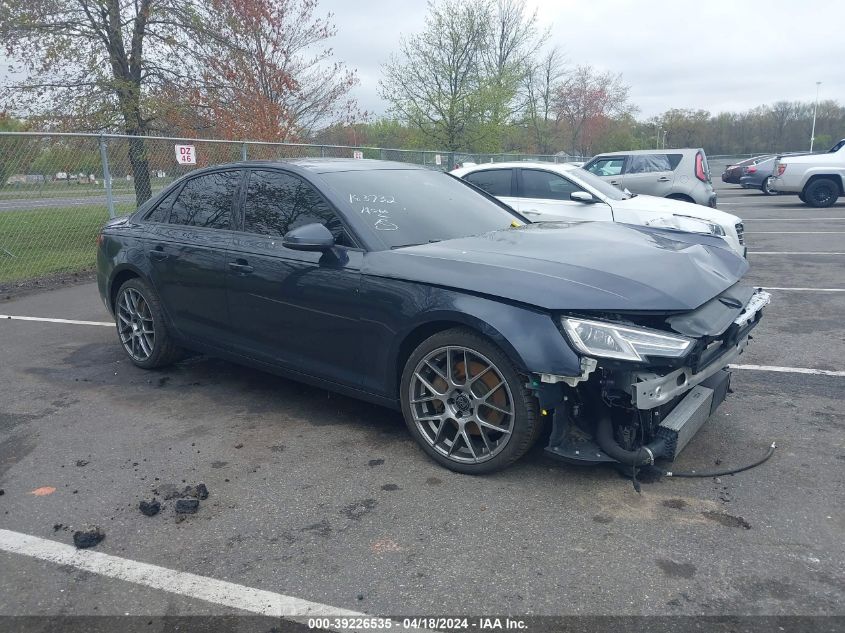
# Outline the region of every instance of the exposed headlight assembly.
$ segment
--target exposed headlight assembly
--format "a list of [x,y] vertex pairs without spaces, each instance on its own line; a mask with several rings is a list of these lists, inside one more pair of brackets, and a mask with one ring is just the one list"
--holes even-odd
[[646,223],[647,226],[653,226],[661,228],[667,228],[696,233],[704,233],[719,236],[725,236],[725,231],[720,225],[695,217],[680,215],[674,215],[670,217],[660,217]]
[[564,329],[573,345],[585,355],[634,361],[642,361],[644,356],[677,358],[685,355],[692,345],[694,340],[681,336],[671,335],[649,329],[624,326],[606,322],[566,317],[560,320]]

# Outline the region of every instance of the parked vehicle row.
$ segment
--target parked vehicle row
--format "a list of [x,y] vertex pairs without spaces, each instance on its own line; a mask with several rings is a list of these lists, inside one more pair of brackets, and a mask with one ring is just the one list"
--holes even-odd
[[771,155],[762,155],[743,160],[733,164],[729,164],[725,169],[721,176],[723,182],[731,184],[741,184],[741,179],[745,172],[746,168],[753,166],[771,157]]
[[[548,422],[552,424],[548,453],[579,463],[613,463],[630,469],[675,457],[730,391],[729,365],[744,350],[770,296],[741,282],[749,264],[722,235],[608,221],[534,222],[487,191],[447,174],[411,165],[381,161],[313,159],[284,162],[243,162],[198,170],[176,181],[129,216],[109,222],[98,237],[97,274],[101,299],[115,317],[119,343],[133,363],[148,370],[176,361],[185,349],[207,353],[401,410],[410,433],[429,456],[449,469],[477,475],[506,467],[528,451]],[[489,178],[507,188],[497,193],[567,193],[569,201],[612,217],[637,201],[587,172],[545,171],[523,165]]]
[[664,227],[720,236],[738,253],[744,256],[746,251],[742,221],[737,216],[714,209],[681,201],[623,191],[590,171],[567,164],[521,162],[517,163],[492,163],[461,168],[451,172],[497,198],[533,221],[589,220]]

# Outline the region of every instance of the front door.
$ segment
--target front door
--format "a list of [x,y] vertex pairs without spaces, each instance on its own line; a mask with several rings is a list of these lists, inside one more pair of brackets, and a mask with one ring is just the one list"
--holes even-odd
[[518,175],[519,211],[533,222],[544,221],[586,220],[605,221],[613,221],[612,207],[602,202],[598,202],[591,204],[572,200],[570,196],[574,192],[583,190],[580,186],[561,175],[553,172],[537,169],[520,169]]
[[[230,249],[226,255],[228,305],[239,350],[253,358],[342,384],[353,386],[360,384],[358,305],[362,251],[355,246],[336,213],[314,187],[297,175],[277,170],[254,170],[249,173],[243,206],[241,230],[236,232]],[[289,230],[314,222],[325,224],[335,234],[336,246],[326,253],[296,251],[282,246],[283,237]]]

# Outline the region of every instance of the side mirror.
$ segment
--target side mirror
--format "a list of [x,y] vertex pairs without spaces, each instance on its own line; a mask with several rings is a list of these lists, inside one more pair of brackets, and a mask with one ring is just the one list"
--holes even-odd
[[326,251],[330,249],[334,246],[335,242],[333,235],[323,224],[315,223],[305,225],[301,226],[288,232],[283,239],[283,246],[292,250],[307,251]]
[[593,204],[597,202],[597,199],[593,195],[588,192],[584,191],[575,191],[570,194],[570,199],[574,201],[581,202],[587,204]]

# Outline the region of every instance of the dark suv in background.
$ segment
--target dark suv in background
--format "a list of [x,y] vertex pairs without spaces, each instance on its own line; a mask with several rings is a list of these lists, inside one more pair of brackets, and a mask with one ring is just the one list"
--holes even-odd
[[688,149],[642,150],[606,153],[595,156],[583,168],[602,178],[621,189],[626,189],[633,193],[664,197],[691,202],[715,208],[717,203],[717,196],[712,186],[710,171],[705,152],[702,148]]

